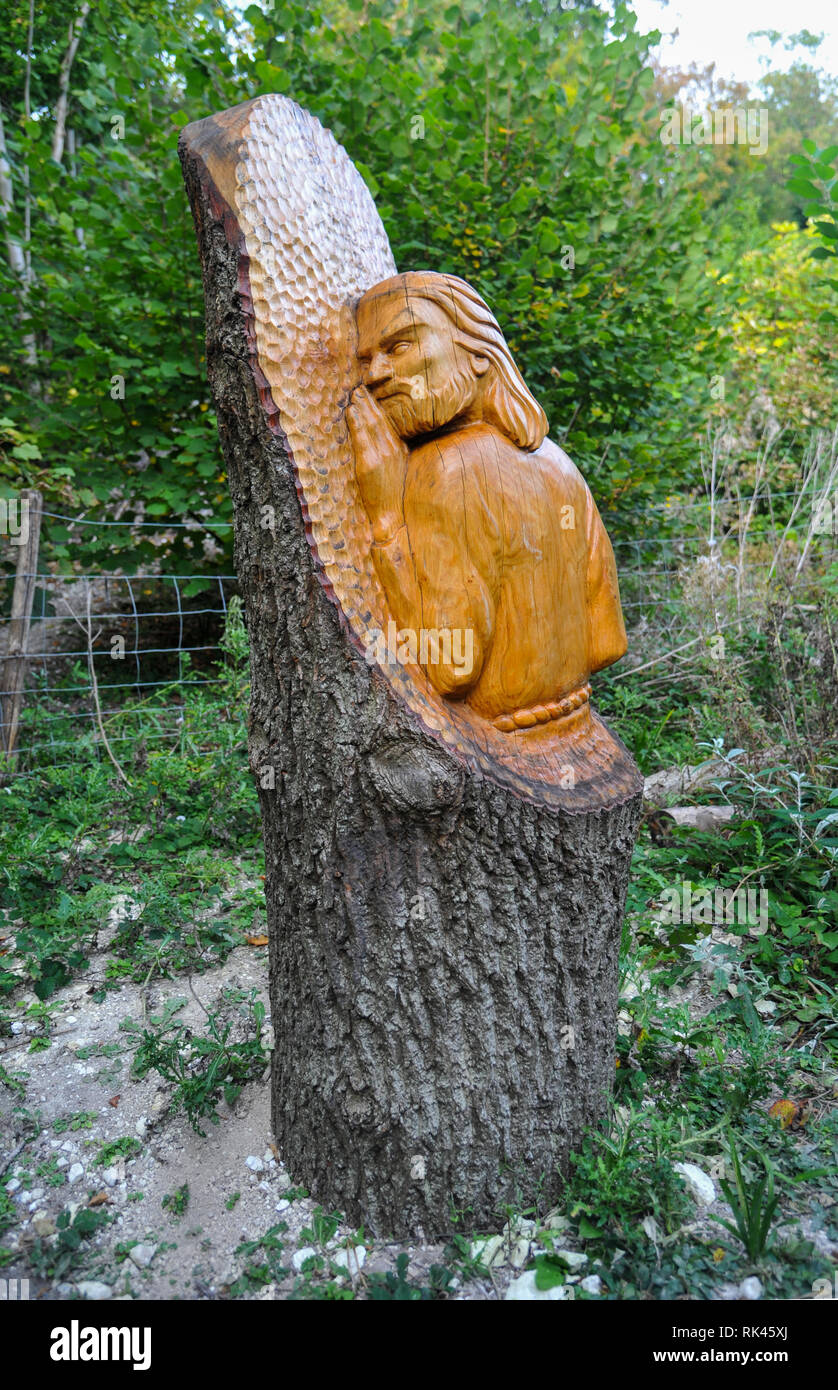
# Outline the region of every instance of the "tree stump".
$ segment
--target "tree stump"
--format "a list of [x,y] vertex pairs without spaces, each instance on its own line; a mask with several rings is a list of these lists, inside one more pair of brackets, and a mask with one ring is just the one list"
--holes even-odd
[[[456,1226],[490,1228],[505,1202],[550,1203],[572,1152],[605,1115],[614,1076],[619,946],[630,860],[639,820],[642,782],[629,754],[587,703],[586,687],[510,724],[467,699],[447,698],[417,661],[374,652],[369,632],[392,635],[392,600],[372,555],[378,542],[350,433],[350,397],[361,379],[354,314],[360,296],[396,275],[392,255],[371,197],[345,153],[313,117],[282,96],[267,96],[185,127],[179,149],[198,234],[206,300],[207,362],[234,505],[235,553],[251,647],[250,762],[258,784],[266,851],[272,1013],[276,1037],[272,1074],[273,1124],[284,1163],[316,1198],[377,1235],[440,1237]],[[541,457],[574,467],[546,440]],[[577,616],[570,602],[564,639],[569,643]]]

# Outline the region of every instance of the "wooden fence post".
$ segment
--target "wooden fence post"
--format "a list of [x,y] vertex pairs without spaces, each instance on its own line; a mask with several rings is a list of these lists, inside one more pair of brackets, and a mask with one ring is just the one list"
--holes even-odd
[[0,677],[0,706],[2,710],[0,729],[3,750],[11,759],[15,752],[26,677],[28,637],[36,584],[43,499],[41,493],[36,490],[26,490],[21,495],[19,545],[10,621],[9,642]]

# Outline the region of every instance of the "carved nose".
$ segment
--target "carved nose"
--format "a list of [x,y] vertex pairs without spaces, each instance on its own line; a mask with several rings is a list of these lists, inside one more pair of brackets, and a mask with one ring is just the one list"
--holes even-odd
[[372,388],[383,383],[392,376],[392,369],[383,354],[376,354],[371,360],[367,368],[365,384],[368,388]]

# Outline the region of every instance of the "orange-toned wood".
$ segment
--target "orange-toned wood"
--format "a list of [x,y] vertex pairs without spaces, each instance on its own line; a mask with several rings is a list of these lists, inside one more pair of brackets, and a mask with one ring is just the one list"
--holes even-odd
[[[205,204],[237,253],[240,309],[246,326],[251,368],[267,423],[281,437],[294,473],[316,574],[340,612],[351,641],[428,734],[479,773],[538,803],[581,811],[625,803],[638,794],[638,770],[588,702],[588,676],[617,659],[626,649],[612,551],[588,488],[571,461],[546,436],[546,419],[512,363],[500,330],[481,299],[462,282],[425,273],[397,277],[386,234],[361,177],[328,131],[291,101],[275,96],[257,99],[185,128],[180,146],[204,184]],[[382,402],[382,333],[397,309],[416,338],[409,348],[392,344],[410,395]],[[453,659],[429,660],[434,633],[449,625]],[[475,670],[465,677],[467,631],[471,631]]]
[[358,485],[373,533],[372,560],[407,652],[442,697],[465,700],[473,711],[506,733],[548,724],[557,738],[588,699],[590,674],[618,660],[627,649],[612,548],[587,485],[567,456],[546,437],[546,418],[519,375],[498,326],[483,300],[463,281],[449,275],[407,273],[372,288],[357,306],[358,356],[364,378],[347,409]]

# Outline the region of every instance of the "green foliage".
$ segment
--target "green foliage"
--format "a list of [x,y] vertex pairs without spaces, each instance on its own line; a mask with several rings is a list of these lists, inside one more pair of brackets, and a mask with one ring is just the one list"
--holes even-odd
[[733,1213],[735,1225],[723,1219],[721,1223],[726,1229],[741,1240],[750,1259],[756,1260],[763,1256],[767,1247],[773,1219],[780,1201],[774,1192],[774,1177],[770,1166],[765,1162],[764,1172],[747,1181],[743,1174],[741,1163],[734,1141],[730,1137],[729,1144],[735,1177],[735,1184],[723,1178],[720,1185]]
[[102,1167],[108,1167],[121,1160],[126,1160],[138,1156],[142,1151],[142,1145],[139,1140],[131,1136],[126,1136],[104,1144],[94,1160],[94,1165]]
[[[50,156],[64,28],[35,24],[32,118],[23,113],[26,9],[16,0],[8,77],[0,85],[14,192],[7,230],[29,255],[32,282],[24,287],[5,261],[0,266],[0,297],[8,326],[0,337],[0,487],[42,486],[51,512],[107,520],[116,499],[140,529],[74,528],[58,517],[45,518],[46,551],[63,570],[113,557],[138,566],[157,559],[186,572],[229,564],[230,507],[205,378],[200,280],[193,232],[176,156],[177,135],[185,122],[263,92],[287,91],[323,119],[356,160],[376,196],[399,266],[454,271],[486,295],[557,435],[580,461],[600,493],[645,495],[692,465],[689,440],[707,403],[707,382],[720,360],[723,295],[705,271],[735,252],[729,234],[715,234],[684,152],[662,146],[646,38],[623,3],[610,19],[599,9],[468,3],[454,11],[442,0],[407,7],[383,0],[373,16],[331,0],[246,9],[247,28],[232,6],[152,0],[90,12],[72,72],[70,122],[77,142],[57,166]],[[170,518],[197,522],[197,532],[163,527]],[[27,236],[26,185],[35,217]]]
[[84,1129],[89,1129],[97,1117],[96,1112],[79,1111],[69,1115],[56,1118],[53,1122],[52,1126],[54,1134],[62,1134],[68,1131],[75,1132]]
[[181,1187],[169,1194],[164,1195],[161,1202],[163,1209],[168,1211],[174,1219],[180,1219],[186,1212],[189,1202],[190,1196],[188,1183],[184,1183]]
[[[230,1297],[241,1297],[270,1283],[282,1280],[290,1271],[280,1263],[284,1245],[280,1238],[288,1229],[286,1222],[278,1222],[258,1239],[243,1242],[236,1247],[235,1254],[244,1258],[246,1262],[243,1272],[230,1286]],[[255,1256],[262,1256],[256,1261]]]
[[82,1207],[73,1216],[67,1208],[58,1215],[56,1235],[49,1237],[38,1237],[31,1247],[30,1258],[34,1271],[43,1278],[55,1281],[66,1280],[71,1273],[77,1277],[89,1262],[90,1255],[86,1245],[96,1235],[115,1218],[101,1209]]
[[[173,1112],[184,1110],[196,1134],[207,1137],[199,1122],[204,1119],[219,1123],[215,1107],[222,1097],[232,1105],[247,1082],[261,1077],[269,1060],[262,1038],[265,1009],[255,990],[248,992],[227,988],[222,991],[222,1009],[227,1016],[208,1014],[206,1033],[197,1034],[180,1022],[171,1022],[174,1009],[171,1001],[163,1013],[152,1017],[141,1033],[134,1060],[133,1073],[140,1080],[153,1070],[174,1087],[170,1105]],[[237,1040],[233,1035],[235,1030],[242,1034]]]
[[803,140],[803,153],[792,156],[790,162],[796,166],[787,187],[804,200],[805,216],[815,219],[814,228],[822,240],[810,253],[814,260],[833,261],[838,254],[838,177],[838,144],[832,143],[820,150],[811,138]]
[[638,1111],[618,1119],[611,1134],[596,1133],[586,1136],[581,1151],[572,1157],[572,1171],[565,1194],[565,1206],[571,1216],[584,1218],[592,1229],[613,1231],[615,1241],[622,1243],[644,1238],[639,1226],[644,1217],[652,1216],[663,1230],[670,1231],[687,1215],[689,1201],[667,1151],[674,1136],[671,1125],[656,1122],[649,1114]]
[[409,1255],[403,1251],[397,1257],[395,1270],[384,1273],[374,1272],[369,1275],[367,1281],[367,1295],[371,1301],[431,1301],[444,1299],[449,1295],[452,1272],[444,1266],[432,1265],[429,1271],[429,1284],[422,1284],[408,1277]]
[[317,1205],[312,1214],[311,1225],[302,1228],[300,1235],[300,1241],[303,1245],[307,1243],[314,1243],[322,1247],[327,1246],[336,1233],[342,1219],[341,1213],[336,1211],[329,1213],[325,1212],[321,1206]]
[[[14,951],[0,959],[0,1000],[28,978],[40,999],[45,1001],[87,965],[101,933],[111,925],[106,985],[115,988],[125,977],[143,981],[188,970],[199,972],[222,961],[263,916],[264,898],[260,879],[246,883],[227,848],[234,841],[239,851],[256,847],[259,833],[257,803],[240,720],[247,668],[230,658],[227,673],[210,696],[199,687],[187,692],[184,704],[162,719],[177,736],[171,743],[145,744],[143,735],[159,733],[158,718],[145,702],[126,702],[112,719],[131,731],[134,763],[130,786],[116,782],[110,770],[81,748],[72,768],[44,768],[30,777],[17,779],[0,790],[5,813],[0,820],[0,926],[14,933]],[[41,1014],[41,1036],[48,1040],[48,1014]],[[200,918],[193,912],[197,894],[204,905]],[[71,729],[71,709],[64,708]]]

